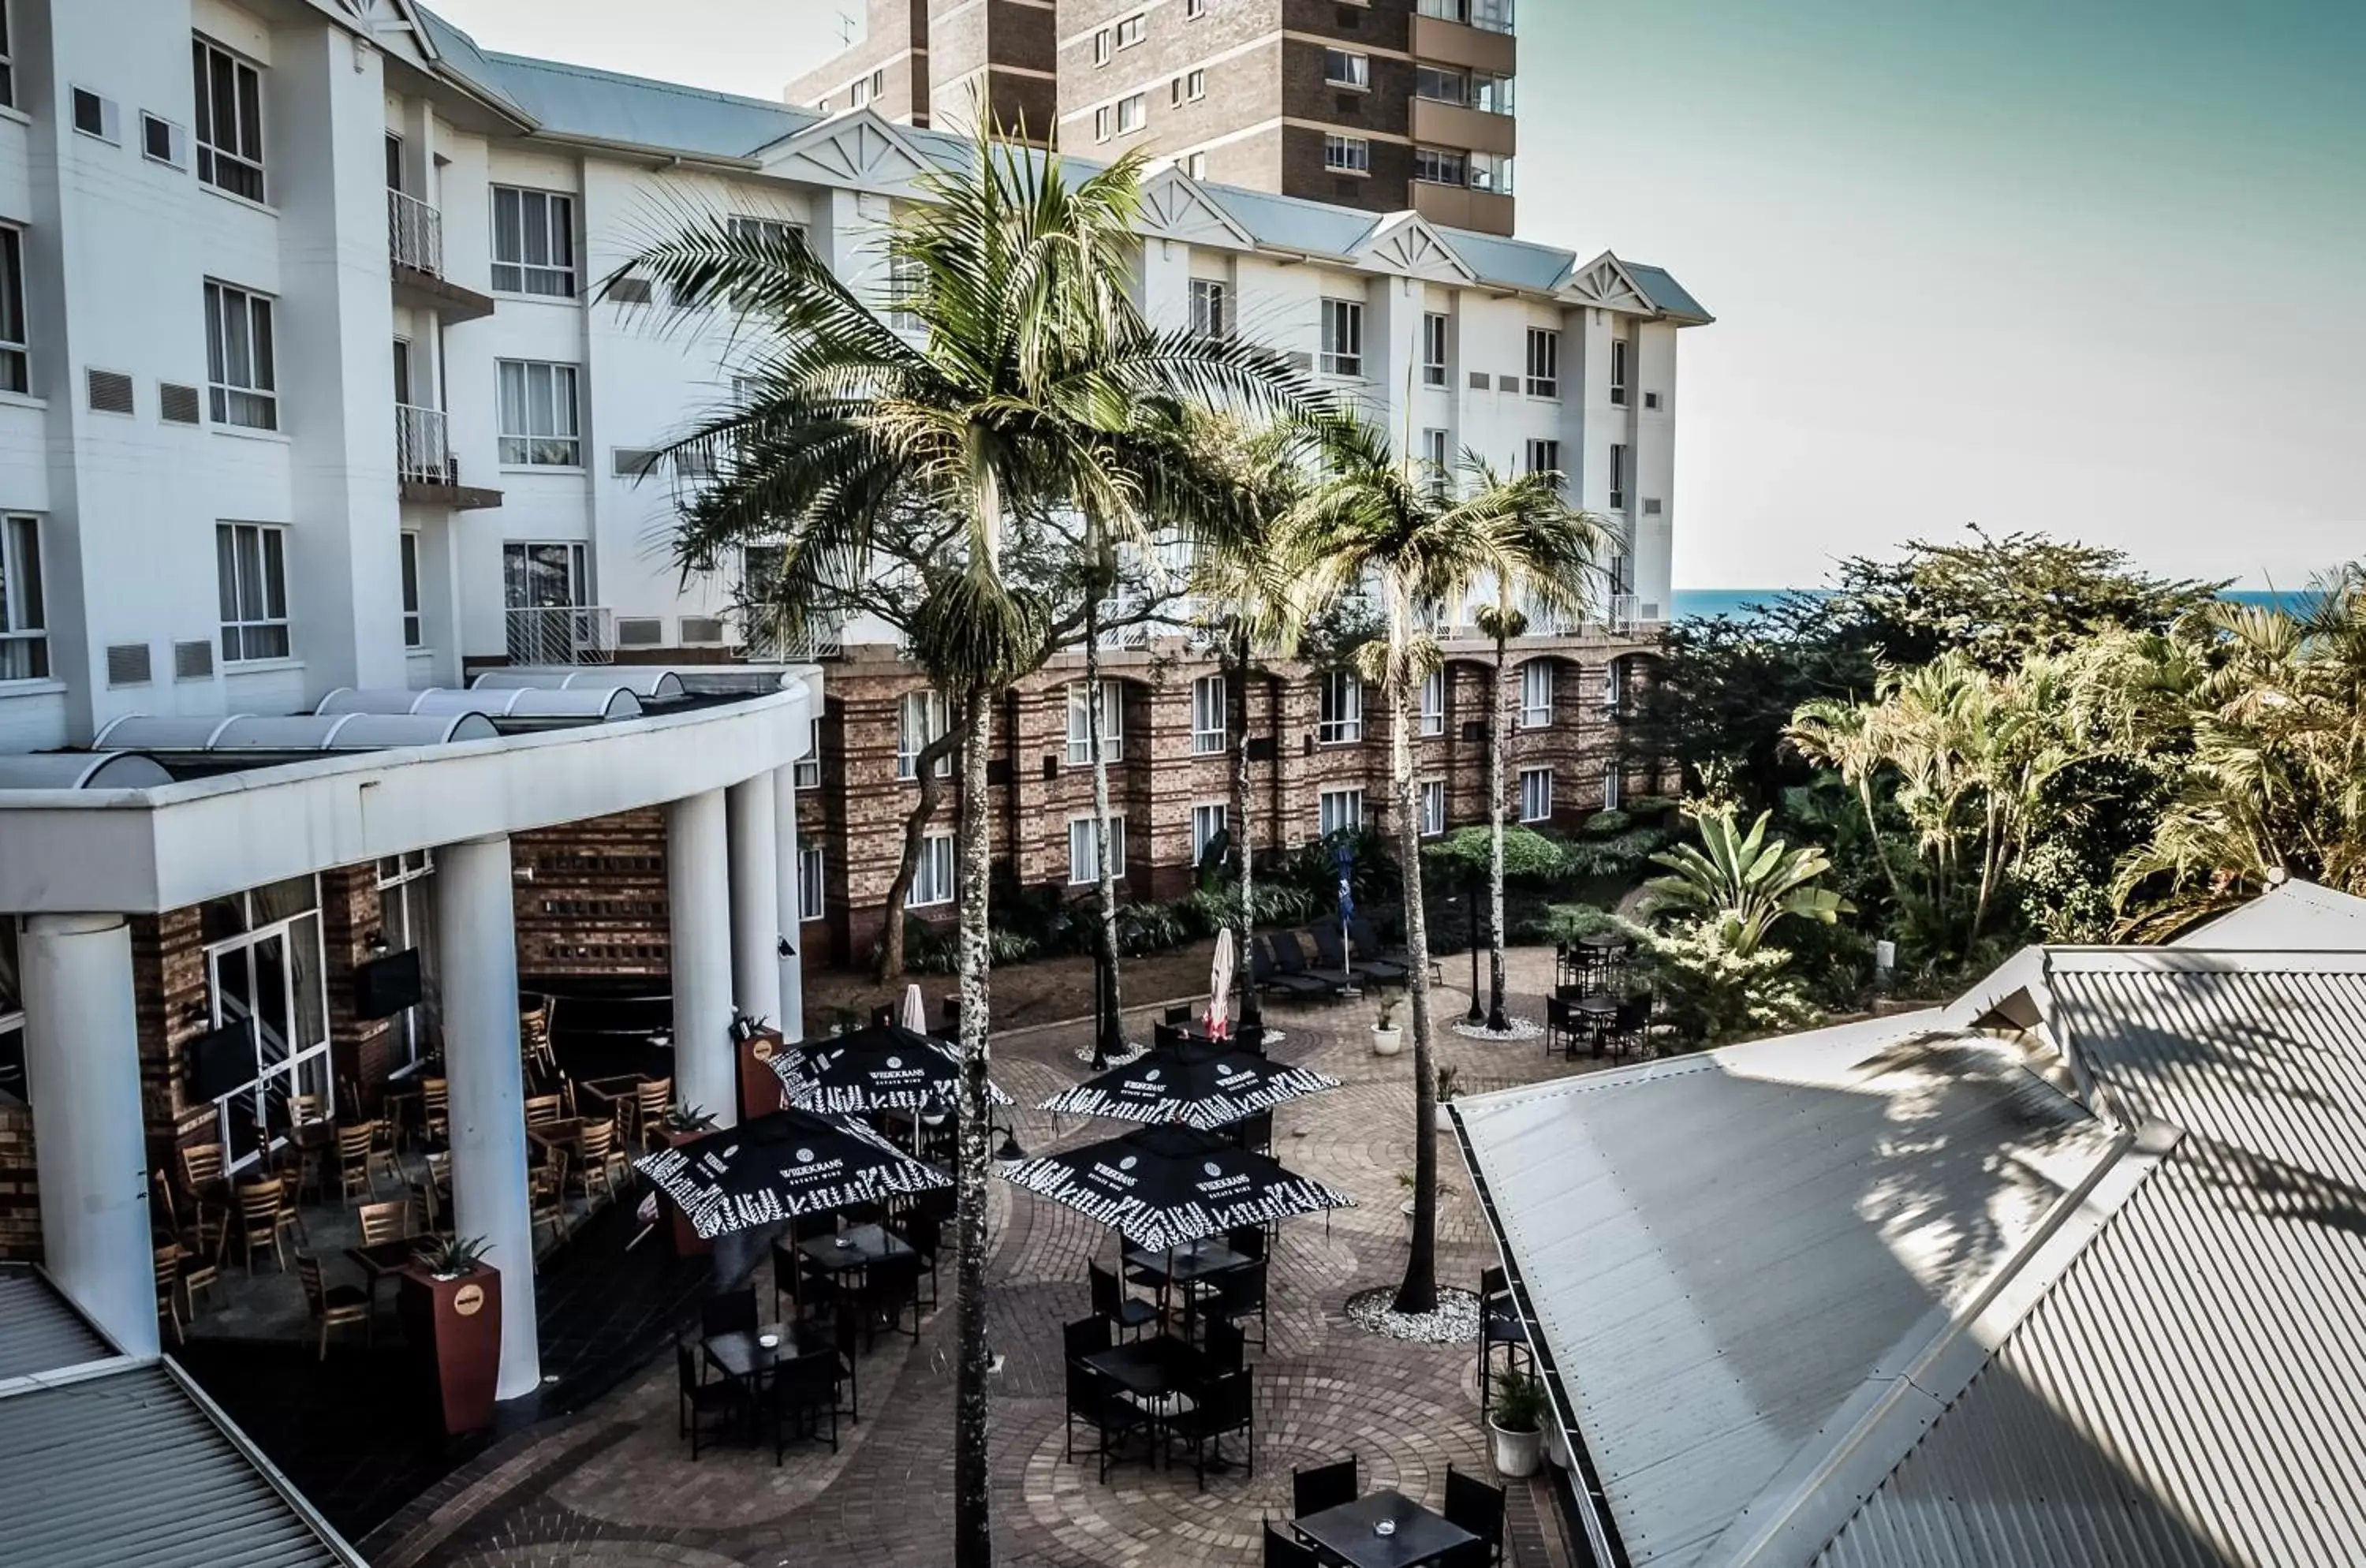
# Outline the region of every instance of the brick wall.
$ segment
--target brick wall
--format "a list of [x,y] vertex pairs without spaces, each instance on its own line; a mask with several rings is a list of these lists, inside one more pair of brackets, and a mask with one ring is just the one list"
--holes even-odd
[[663,976],[670,970],[664,813],[653,807],[513,836],[513,907],[522,976]]
[[0,1100],[0,1260],[38,1261],[40,1257],[40,1230],[33,1126],[29,1107],[11,1100]]

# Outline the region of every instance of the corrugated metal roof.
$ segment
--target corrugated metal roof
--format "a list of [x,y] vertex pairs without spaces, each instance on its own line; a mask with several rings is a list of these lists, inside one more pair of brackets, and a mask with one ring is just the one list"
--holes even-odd
[[1914,1017],[1854,1025],[1460,1101],[1462,1122],[1628,1560],[1638,1565],[1699,1562],[1761,1495],[1854,1417],[1842,1416],[1897,1388],[1913,1361],[2113,1150],[2111,1132],[1993,1041],[1926,1036]]
[[1669,314],[1707,323],[1714,319],[1666,270],[1660,267],[1629,262],[1624,264],[1629,275],[1661,310]]
[[501,85],[539,122],[539,132],[714,157],[740,158],[816,122],[822,117],[780,104],[516,55],[486,53]]
[[2184,950],[2169,953],[2049,952],[2044,979],[2051,1032],[2138,1120],[2184,1130],[2159,1168],[2005,1341],[1992,1362],[1837,1537],[1820,1560],[1837,1568],[1910,1562],[1940,1565],[2356,1564],[2366,1553],[2366,961],[2349,955]]
[[[117,1352],[36,1270],[26,1265],[0,1264],[0,1381],[39,1374],[110,1358]],[[5,1530],[5,1516],[0,1516],[0,1530]]]
[[2366,900],[2308,882],[2294,880],[2273,888],[2248,903],[2186,933],[2172,944],[2180,947],[2288,951],[2358,951],[2366,948]]
[[360,1561],[310,1524],[160,1364],[0,1397],[0,1561],[39,1568],[343,1568]]

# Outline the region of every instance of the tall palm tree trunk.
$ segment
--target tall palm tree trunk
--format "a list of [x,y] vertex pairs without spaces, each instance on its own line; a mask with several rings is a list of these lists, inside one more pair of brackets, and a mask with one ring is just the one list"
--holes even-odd
[[988,694],[975,685],[963,694],[957,889],[959,903],[958,975],[961,1066],[957,1171],[957,1358],[954,1561],[958,1568],[991,1568],[993,1551],[989,1511],[986,1311],[985,1280],[990,1109],[986,1090],[989,1046],[987,766],[990,748]]
[[925,744],[917,760],[918,791],[916,805],[906,819],[897,871],[884,897],[880,948],[873,976],[882,985],[904,974],[907,924],[906,902],[915,880],[927,829],[942,796],[945,781],[937,765],[963,743],[963,734],[959,729],[949,729],[947,734]]
[[1506,639],[1500,635],[1495,637],[1493,681],[1488,732],[1488,778],[1490,840],[1490,912],[1489,1001],[1486,1028],[1500,1034],[1509,1031],[1505,1007],[1504,817],[1510,700],[1506,685]]
[[1086,682],[1087,735],[1092,778],[1093,835],[1097,863],[1096,880],[1100,907],[1100,961],[1097,967],[1097,1016],[1100,1019],[1096,1055],[1119,1054],[1125,1048],[1120,1015],[1118,924],[1115,868],[1110,852],[1109,774],[1101,731],[1099,641],[1099,608],[1101,580],[1097,570],[1088,590],[1086,609]]
[[1436,1154],[1435,1065],[1426,927],[1422,884],[1419,824],[1415,805],[1411,733],[1412,705],[1401,662],[1408,637],[1408,610],[1402,592],[1392,592],[1390,630],[1393,672],[1388,687],[1391,710],[1391,779],[1403,894],[1408,962],[1407,986],[1413,1026],[1415,1105],[1414,1212],[1407,1267],[1393,1303],[1398,1313],[1425,1314],[1436,1309]]
[[1257,993],[1249,954],[1255,926],[1254,850],[1252,824],[1249,705],[1249,638],[1245,631],[1234,637],[1231,698],[1234,711],[1231,784],[1230,835],[1237,876],[1236,940],[1236,973],[1242,976],[1240,1024],[1262,1023]]

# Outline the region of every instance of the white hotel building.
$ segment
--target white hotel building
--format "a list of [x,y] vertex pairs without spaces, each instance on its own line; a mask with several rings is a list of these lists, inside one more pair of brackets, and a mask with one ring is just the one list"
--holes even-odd
[[[880,225],[957,141],[937,133],[485,51],[409,0],[0,0],[0,1066],[19,1037],[39,1152],[37,1196],[0,1209],[0,1251],[33,1257],[121,1344],[155,1345],[147,1181],[193,1141],[251,1147],[250,1108],[288,1091],[372,1100],[440,1034],[451,1094],[458,1228],[492,1236],[510,1294],[503,1392],[535,1378],[513,992],[563,953],[627,970],[626,946],[670,976],[678,1080],[687,1099],[727,1106],[731,1010],[797,1018],[796,929],[859,893],[867,825],[845,803],[892,749],[838,690],[887,692],[893,657],[851,626],[825,707],[821,667],[741,661],[729,581],[679,585],[663,544],[672,486],[637,479],[649,451],[731,392],[730,324],[594,297],[616,265],[690,209],[794,224],[850,280],[881,280]],[[1565,471],[1576,500],[1611,518],[1628,540],[1603,626],[1544,628],[1559,659],[1662,618],[1668,596],[1677,333],[1708,317],[1660,269],[1193,181],[1168,168],[1149,186],[1140,290],[1151,315],[1265,338],[1380,412],[1414,449]],[[424,949],[434,1018],[358,1019],[347,993],[353,967],[406,942]],[[265,1036],[254,1080],[200,1097],[189,1043],[244,1015]],[[649,884],[637,916],[607,921],[548,893],[564,863]],[[592,664],[591,696],[456,694],[489,668]],[[649,824],[636,857],[586,850],[618,822]],[[23,1108],[0,1114],[0,1178],[23,1152]]]

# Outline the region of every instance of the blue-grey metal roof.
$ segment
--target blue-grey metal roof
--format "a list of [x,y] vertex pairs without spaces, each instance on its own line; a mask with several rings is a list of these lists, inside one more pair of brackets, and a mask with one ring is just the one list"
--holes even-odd
[[164,1364],[151,1364],[0,1396],[0,1562],[40,1568],[357,1568],[361,1560],[291,1500]]
[[499,68],[468,34],[423,6],[414,6],[419,22],[434,50],[447,69],[482,95],[525,113],[524,108],[512,98],[500,80]]
[[1635,263],[1624,263],[1629,275],[1661,310],[1668,314],[1706,323],[1713,320],[1707,311],[1663,268]]
[[1540,291],[1554,289],[1578,260],[1572,252],[1538,244],[1456,229],[1439,229],[1440,235],[1482,278]]
[[718,158],[740,158],[816,122],[821,117],[780,104],[516,55],[487,54],[507,93],[536,118],[539,132]]
[[[0,1382],[44,1373],[109,1358],[115,1354],[113,1348],[31,1266],[0,1263]],[[5,1515],[0,1515],[0,1544],[5,1544]]]

